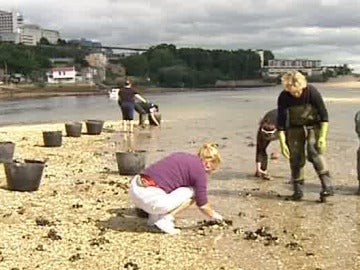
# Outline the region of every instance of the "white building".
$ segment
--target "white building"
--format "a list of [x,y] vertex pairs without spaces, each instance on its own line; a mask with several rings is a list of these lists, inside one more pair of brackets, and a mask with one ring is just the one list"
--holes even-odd
[[17,12],[11,12],[1,11],[0,9],[0,40],[3,41],[7,41],[17,43],[21,42],[20,41],[20,35],[23,24],[23,18],[21,14]]
[[263,67],[262,72],[263,77],[268,78],[276,78],[289,71],[293,70],[297,70],[308,76],[316,76],[322,74],[321,61],[319,60],[296,59],[294,60],[282,59],[272,59],[268,61],[268,65]]
[[21,35],[20,42],[25,45],[31,45],[35,46],[40,41],[41,35],[41,30],[40,26],[33,24],[25,24],[23,27]]
[[50,44],[57,44],[58,41],[60,37],[59,31],[46,29],[42,29],[41,35],[42,37],[47,39],[48,40]]
[[75,83],[76,81],[76,74],[75,67],[55,67],[57,68],[53,68],[47,72],[47,79],[48,83]]
[[22,43],[26,45],[31,45],[35,46],[39,43],[41,38],[46,38],[49,42],[51,44],[57,44],[57,42],[60,37],[59,32],[54,30],[44,29],[42,29],[39,25],[31,24],[24,24],[22,29],[21,38],[20,37],[21,43]]
[[6,41],[16,43],[14,44],[22,43],[26,45],[37,45],[42,37],[46,38],[50,44],[57,44],[60,35],[58,31],[46,29],[42,29],[40,26],[33,24],[23,24],[23,17],[20,13],[16,12],[8,12],[0,10],[0,41]]

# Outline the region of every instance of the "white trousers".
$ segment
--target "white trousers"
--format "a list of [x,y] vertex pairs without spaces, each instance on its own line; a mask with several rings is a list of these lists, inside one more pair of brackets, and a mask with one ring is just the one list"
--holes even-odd
[[141,176],[136,174],[131,181],[130,189],[129,194],[131,201],[134,203],[135,207],[139,208],[145,211],[150,214],[165,214],[175,209],[185,202],[191,199],[194,195],[193,188],[189,187],[182,187],[178,188],[170,193],[167,193],[162,189],[158,187],[142,187],[137,184],[137,179]]

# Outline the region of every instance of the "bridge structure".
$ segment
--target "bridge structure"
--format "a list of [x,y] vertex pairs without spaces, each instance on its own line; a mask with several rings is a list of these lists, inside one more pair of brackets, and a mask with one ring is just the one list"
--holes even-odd
[[[118,50],[131,51],[144,52],[148,50],[147,48],[136,48],[132,47],[114,46],[109,46],[100,44],[92,45],[94,44],[87,45],[89,44],[76,44],[77,46],[89,49],[105,49]],[[41,47],[55,47],[58,45],[50,44],[40,44]]]
[[95,48],[111,49],[120,50],[133,51],[144,52],[148,50],[149,49],[141,48],[126,47],[118,46],[106,46],[100,45],[102,46],[96,46]]

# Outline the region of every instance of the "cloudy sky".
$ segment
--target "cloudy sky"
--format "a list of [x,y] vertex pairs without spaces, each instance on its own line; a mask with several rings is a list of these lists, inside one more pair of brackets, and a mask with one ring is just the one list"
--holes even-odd
[[209,49],[264,49],[271,50],[277,58],[287,58],[291,59],[300,58],[321,60],[323,65],[338,65],[346,63],[360,73],[360,0],[173,0],[38,0],[0,0],[0,9],[7,11],[16,10],[23,14],[25,22],[37,24],[44,28],[60,31],[61,37],[65,39],[84,38],[101,42],[103,45],[126,46],[145,48],[162,43],[170,43],[180,47],[199,47]]

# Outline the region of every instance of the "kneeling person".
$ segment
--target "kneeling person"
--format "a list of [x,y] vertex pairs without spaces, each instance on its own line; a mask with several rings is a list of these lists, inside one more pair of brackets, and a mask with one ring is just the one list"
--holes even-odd
[[221,159],[216,145],[211,143],[205,143],[199,150],[197,155],[181,152],[175,152],[144,169],[140,174],[135,176],[131,181],[129,194],[132,201],[136,207],[141,209],[149,214],[148,225],[157,227],[165,233],[174,234],[180,233],[180,230],[175,228],[174,222],[176,214],[195,203],[204,214],[210,218],[217,220],[222,220],[222,216],[212,209],[208,201],[207,192],[208,174],[218,169],[221,163]]

